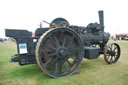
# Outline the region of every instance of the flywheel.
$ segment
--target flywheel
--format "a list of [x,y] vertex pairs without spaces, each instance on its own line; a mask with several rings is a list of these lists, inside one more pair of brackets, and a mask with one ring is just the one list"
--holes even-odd
[[70,24],[69,23],[66,19],[62,18],[57,18],[53,20],[50,24],[50,28],[48,29],[59,28],[69,28]]

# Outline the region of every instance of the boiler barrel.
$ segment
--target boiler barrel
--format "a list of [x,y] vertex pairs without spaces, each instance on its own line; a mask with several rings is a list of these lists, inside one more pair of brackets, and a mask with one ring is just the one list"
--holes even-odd
[[96,33],[90,33],[80,34],[80,36],[85,44],[89,44],[87,43],[92,44],[103,44],[101,43],[106,44],[108,42],[110,35],[109,33],[102,32],[98,33],[94,34]]

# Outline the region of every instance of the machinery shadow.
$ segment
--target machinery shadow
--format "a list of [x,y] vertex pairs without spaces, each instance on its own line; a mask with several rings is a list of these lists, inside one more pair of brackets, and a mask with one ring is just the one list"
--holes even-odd
[[[20,79],[35,78],[33,79],[37,78],[35,79],[42,79],[40,80],[45,79],[55,79],[51,77],[50,77],[42,71],[38,65],[36,64],[34,65],[29,65],[21,66],[17,66],[13,68],[9,69],[10,70],[6,73],[8,74],[8,78],[12,78],[16,79],[19,78],[17,79],[21,78]],[[94,59],[90,60],[84,59],[83,60],[80,65],[80,68],[78,70],[80,73],[84,70],[86,69],[87,70],[99,69],[99,68],[104,66],[107,65],[103,58],[97,58],[99,59]]]
[[49,76],[42,71],[38,65],[27,65],[25,66],[18,66],[14,68],[8,70],[11,70],[9,71],[8,72],[8,77],[11,78],[17,79],[18,78],[22,79],[31,78],[38,78],[39,77],[43,79],[44,78],[51,78]]

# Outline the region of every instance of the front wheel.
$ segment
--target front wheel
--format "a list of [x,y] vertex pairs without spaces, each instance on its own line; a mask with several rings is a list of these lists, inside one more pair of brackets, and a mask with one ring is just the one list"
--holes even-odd
[[113,43],[111,44],[110,44],[105,47],[104,54],[104,60],[109,64],[113,64],[117,62],[120,57],[120,52],[121,54],[120,47],[117,43]]

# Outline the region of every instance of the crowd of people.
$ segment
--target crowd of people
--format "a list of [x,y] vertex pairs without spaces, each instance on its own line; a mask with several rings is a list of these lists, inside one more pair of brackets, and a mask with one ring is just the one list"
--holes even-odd
[[2,42],[9,40],[6,38],[0,38],[0,43],[4,43]]
[[0,38],[0,42],[3,43],[4,42],[3,38]]

